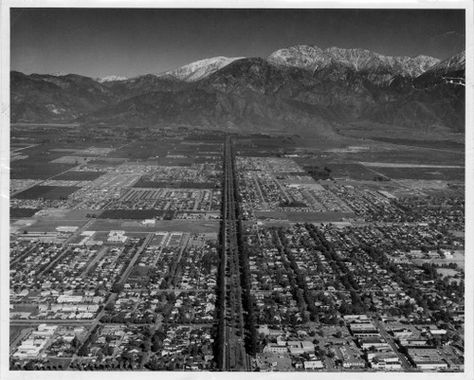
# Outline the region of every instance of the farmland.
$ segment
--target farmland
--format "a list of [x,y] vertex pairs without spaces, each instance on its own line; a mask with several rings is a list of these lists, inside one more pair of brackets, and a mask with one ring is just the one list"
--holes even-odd
[[105,210],[97,217],[103,219],[141,219],[139,220],[148,219],[162,219],[169,220],[173,219],[174,212],[172,212],[161,210],[137,210],[133,209],[127,210],[114,209],[112,210]]
[[432,180],[462,181],[464,178],[464,168],[455,168],[433,167],[370,167],[376,172],[393,179],[409,179]]
[[98,178],[103,174],[105,174],[105,172],[95,171],[75,171],[71,170],[54,177],[55,180],[81,181],[90,181],[94,180]]
[[41,198],[49,200],[59,200],[67,198],[71,194],[79,189],[78,187],[70,186],[35,186],[21,192],[15,196],[15,198],[22,199],[36,199]]

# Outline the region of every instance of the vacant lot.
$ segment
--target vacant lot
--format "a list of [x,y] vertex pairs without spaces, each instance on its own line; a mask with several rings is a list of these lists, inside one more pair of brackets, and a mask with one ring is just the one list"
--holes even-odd
[[373,180],[376,175],[375,173],[366,168],[362,165],[355,163],[334,164],[328,163],[327,167],[330,171],[330,176],[334,178],[344,177],[359,180]]
[[18,160],[11,163],[11,179],[46,179],[58,174],[66,170],[71,169],[75,165],[61,164],[55,164],[46,162],[27,159],[28,160]]
[[124,230],[127,232],[152,232],[159,231],[199,233],[207,233],[218,232],[219,228],[219,221],[197,221],[175,220],[167,221],[169,220],[158,221],[153,225],[147,226],[138,221],[126,220],[98,219],[87,229],[97,231]]
[[389,143],[394,144],[423,147],[437,149],[443,149],[464,150],[465,144],[453,141],[437,140],[425,140],[396,138],[382,137],[372,137],[373,140],[375,140]]
[[70,171],[63,173],[53,178],[56,180],[81,181],[91,181],[96,179],[102,175],[106,173],[104,172],[88,171]]
[[29,143],[11,143],[10,146],[11,151],[14,152],[20,150],[22,150],[29,147],[33,147],[33,145]]
[[160,158],[153,159],[153,163],[157,165],[172,166],[190,166],[196,162],[196,158],[186,157],[158,157]]
[[174,211],[152,210],[122,210],[106,210],[101,213],[97,218],[106,219],[145,219],[162,218],[166,220],[171,220],[174,216]]
[[62,220],[66,221],[73,220],[75,221],[80,220],[84,220],[84,221],[88,219],[90,215],[97,213],[97,210],[89,210],[85,209],[81,210],[75,210],[60,208],[49,208],[47,209],[43,209],[36,217],[37,219],[46,220]]
[[376,167],[399,168],[431,168],[454,169],[464,169],[464,166],[460,165],[440,165],[428,164],[406,163],[400,163],[380,162],[361,162],[359,163],[367,167]]
[[48,200],[60,200],[65,199],[71,194],[81,188],[72,186],[43,186],[39,185],[28,189],[16,195],[14,198],[21,199],[37,199],[42,198]]
[[161,141],[155,141],[135,141],[114,151],[109,153],[108,157],[116,157],[132,159],[146,159],[151,157],[164,156],[167,154],[170,149],[170,145],[165,144]]
[[455,251],[452,257],[443,259],[413,259],[413,262],[418,265],[421,265],[425,263],[430,263],[437,265],[441,265],[445,264],[454,263],[458,265],[458,267],[464,269],[465,267],[464,251]]
[[347,161],[379,162],[394,163],[392,162],[404,163],[430,164],[445,165],[464,165],[465,159],[464,151],[454,152],[456,151],[441,151],[419,148],[406,148],[400,147],[400,149],[390,149],[382,150],[340,154],[338,158]]
[[198,183],[200,182],[192,182],[170,181],[152,181],[142,178],[141,178],[132,186],[139,188],[171,188],[194,189],[211,189],[216,187],[216,185],[210,182]]
[[104,157],[100,157],[102,158],[94,159],[88,162],[88,164],[92,165],[103,166],[113,166],[118,165],[126,161],[126,159],[124,158]]
[[222,150],[222,144],[214,144],[192,143],[181,143],[180,145],[176,146],[167,153],[170,154],[177,154],[188,155],[203,154],[207,153],[210,154],[219,154]]
[[296,222],[332,222],[341,221],[344,219],[351,218],[356,215],[352,213],[332,212],[286,212],[288,220]]
[[89,157],[79,156],[62,156],[51,161],[52,163],[67,164],[72,164],[77,165],[86,163],[94,158]]
[[10,337],[9,339],[11,344],[16,338],[17,338],[23,329],[28,328],[24,326],[10,326]]
[[453,180],[464,180],[464,168],[420,167],[373,167],[374,170],[388,177],[395,179],[411,179],[434,180],[444,180],[448,181]]
[[56,220],[36,219],[36,217],[33,219],[19,220],[15,224],[21,231],[25,230],[29,232],[48,232],[55,231],[57,227],[62,226],[72,226],[81,227],[85,224],[87,220]]
[[284,220],[292,222],[313,222],[317,223],[324,222],[334,222],[341,221],[346,218],[350,218],[356,216],[352,213],[332,212],[294,212],[290,211],[286,212],[276,211],[255,211],[254,213],[257,219],[275,219]]
[[32,217],[35,213],[39,211],[39,209],[25,208],[11,208],[10,211],[10,218],[23,218]]

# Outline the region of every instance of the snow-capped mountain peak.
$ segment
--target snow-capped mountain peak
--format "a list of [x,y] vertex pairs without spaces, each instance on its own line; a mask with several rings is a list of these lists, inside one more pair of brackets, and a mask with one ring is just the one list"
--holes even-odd
[[129,79],[126,77],[115,75],[109,75],[101,78],[97,78],[97,81],[101,83],[115,81],[121,81]]
[[170,77],[188,82],[194,82],[205,78],[236,60],[244,58],[242,57],[226,57],[220,56],[205,59],[193,62],[176,69],[168,71],[164,73],[158,74],[158,76],[163,77]]
[[277,65],[297,67],[314,71],[323,68],[335,65],[346,67],[356,71],[379,70],[392,73],[396,75],[415,77],[421,74],[425,71],[439,62],[439,59],[427,56],[408,57],[402,56],[386,56],[364,49],[352,48],[354,49],[347,49],[335,47],[331,47],[324,50],[316,46],[300,45],[278,50],[274,52],[268,57],[268,61]]
[[448,72],[453,71],[464,70],[465,68],[465,51],[461,51],[461,52],[447,59],[436,64],[436,65],[431,67],[431,70],[435,71],[439,71]]

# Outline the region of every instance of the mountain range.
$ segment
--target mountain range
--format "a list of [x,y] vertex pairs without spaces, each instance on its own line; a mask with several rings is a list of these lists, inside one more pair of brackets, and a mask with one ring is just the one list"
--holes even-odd
[[316,46],[300,45],[275,51],[266,58],[235,58],[219,57],[204,59],[164,73],[144,75],[128,79],[112,75],[98,80],[74,74],[39,75],[11,71],[11,121],[28,123],[69,122],[112,125],[153,125],[174,124],[257,131],[282,131],[294,128],[319,136],[336,137],[334,126],[365,122],[399,126],[414,129],[464,132],[465,89],[464,85],[465,57],[464,51],[444,61],[429,56],[405,57],[386,56],[362,49],[320,48]]

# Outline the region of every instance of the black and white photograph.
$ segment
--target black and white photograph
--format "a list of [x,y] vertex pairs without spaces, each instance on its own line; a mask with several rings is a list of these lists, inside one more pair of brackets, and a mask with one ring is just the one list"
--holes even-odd
[[363,378],[390,374],[414,378],[426,373],[436,378],[473,379],[473,261],[470,257],[466,202],[474,172],[468,157],[472,151],[472,87],[466,64],[471,65],[472,3],[407,1],[396,6],[318,3],[249,3],[207,7],[190,3],[185,7],[147,3],[144,7],[96,1],[73,7],[57,2],[12,1],[2,5],[2,115],[1,148],[2,372],[6,379],[90,377],[121,374],[126,378],[175,375],[187,379],[225,376],[222,372],[251,372],[257,378],[267,376]]

